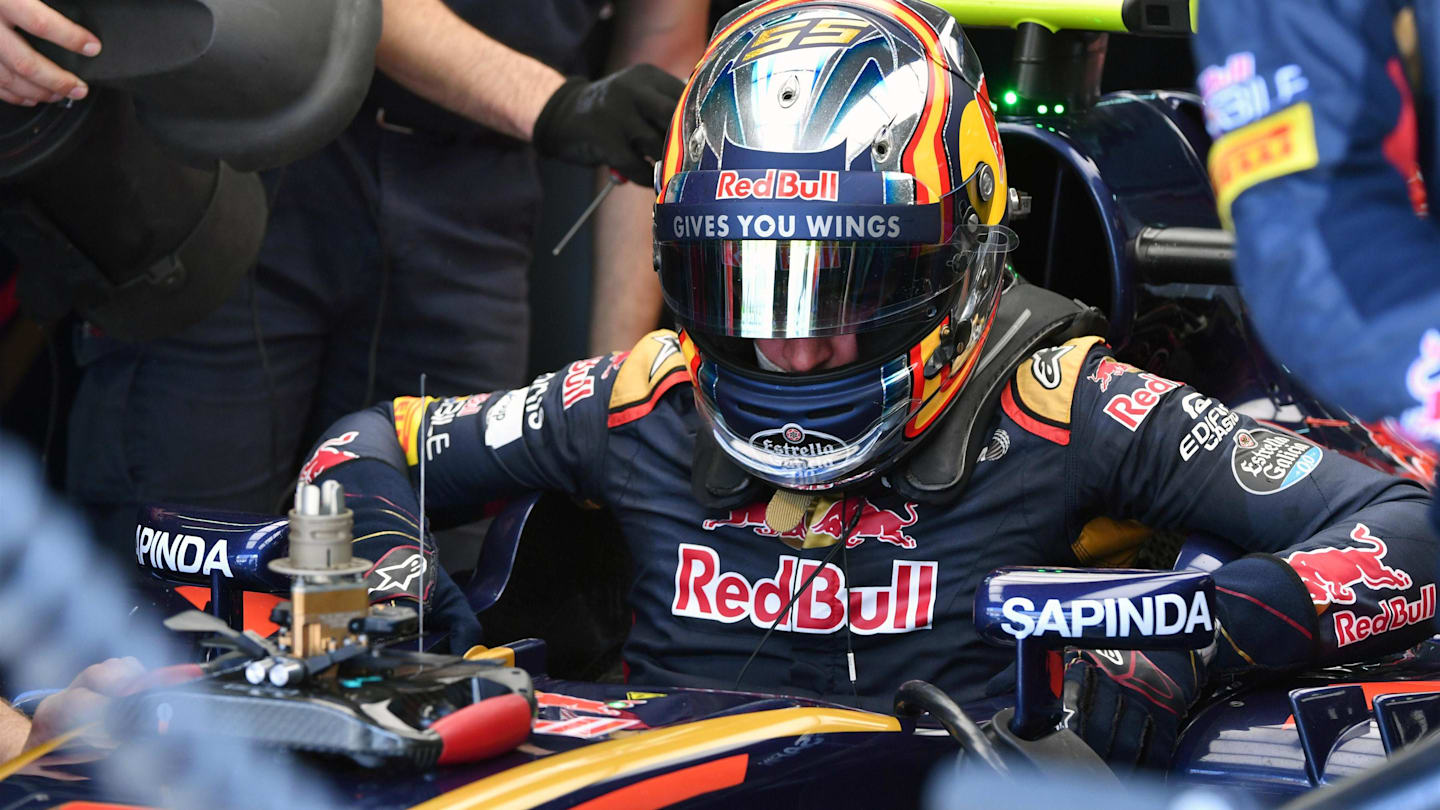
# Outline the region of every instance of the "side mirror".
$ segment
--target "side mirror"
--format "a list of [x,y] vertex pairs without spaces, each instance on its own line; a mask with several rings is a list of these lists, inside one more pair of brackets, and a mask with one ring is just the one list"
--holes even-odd
[[1062,706],[1051,690],[1046,664],[1047,651],[1068,647],[1087,649],[1199,649],[1212,644],[1214,637],[1214,583],[1208,572],[1026,567],[1007,567],[991,572],[976,592],[974,614],[979,636],[993,643],[1017,646],[1017,705],[1009,729],[1022,738],[1034,739],[1054,728]]

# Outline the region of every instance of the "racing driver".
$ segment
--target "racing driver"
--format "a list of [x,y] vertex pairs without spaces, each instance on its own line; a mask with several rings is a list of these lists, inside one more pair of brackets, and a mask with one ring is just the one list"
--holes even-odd
[[[1218,642],[1207,651],[1072,655],[1066,671],[1067,722],[1113,763],[1165,764],[1183,716],[1206,679],[1222,672],[1335,664],[1403,650],[1432,632],[1437,550],[1427,532],[1425,491],[1237,413],[1183,384],[1116,361],[1095,311],[1021,281],[1008,269],[1007,174],[984,79],[969,43],[949,15],[917,0],[763,0],[723,17],[676,110],[656,177],[655,254],[667,302],[683,330],[650,333],[630,352],[583,360],[516,390],[437,400],[402,397],[341,419],[325,435],[301,477],[340,480],[352,495],[361,553],[389,569],[418,563],[418,460],[426,458],[428,507],[448,520],[471,519],[489,499],[531,490],[556,490],[610,507],[619,520],[637,565],[629,596],[635,619],[624,650],[632,684],[754,688],[883,706],[904,680],[926,679],[961,701],[977,698],[1010,655],[977,639],[971,613],[977,582],[995,567],[1015,564],[1126,565],[1154,526],[1223,535],[1252,553],[1216,571]],[[479,628],[441,572],[437,610],[464,635]],[[371,582],[376,599],[415,596],[424,577]]]

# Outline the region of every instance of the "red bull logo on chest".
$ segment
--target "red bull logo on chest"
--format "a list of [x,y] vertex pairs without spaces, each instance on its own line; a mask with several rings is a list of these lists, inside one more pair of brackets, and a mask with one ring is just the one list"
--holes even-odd
[[[916,548],[916,541],[903,530],[917,523],[918,515],[914,501],[904,504],[905,515],[889,509],[875,506],[863,496],[843,499],[832,503],[805,523],[783,533],[778,532],[766,523],[766,502],[762,501],[732,510],[727,518],[703,520],[702,528],[709,532],[722,527],[749,528],[758,536],[803,539],[808,532],[827,535],[837,541],[845,536],[847,549],[857,547],[870,537],[897,547],[909,549]],[[847,534],[846,529],[853,524],[853,528]]]
[[[885,586],[849,587],[840,567],[782,554],[774,577],[751,581],[741,573],[722,571],[718,551],[702,545],[679,544],[672,613],[676,615],[730,624],[747,620],[756,627],[798,633],[825,634],[843,631],[847,624],[855,634],[907,633],[931,628],[936,597],[938,562],[893,560],[891,582]],[[785,609],[796,589],[814,574],[810,586]]]
[[1295,552],[1286,558],[1290,566],[1298,573],[1305,584],[1315,605],[1321,609],[1330,604],[1355,604],[1356,594],[1351,586],[1361,584],[1372,589],[1388,589],[1399,590],[1411,587],[1412,579],[1406,572],[1386,565],[1383,561],[1388,549],[1384,541],[1373,535],[1365,524],[1357,523],[1350,535],[1351,540],[1362,545]]

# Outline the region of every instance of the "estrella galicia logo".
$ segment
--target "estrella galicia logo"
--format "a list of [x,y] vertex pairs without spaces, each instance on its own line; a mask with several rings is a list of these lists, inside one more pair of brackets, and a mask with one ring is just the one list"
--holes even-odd
[[1258,495],[1267,495],[1287,489],[1306,477],[1318,466],[1323,456],[1323,449],[1307,441],[1273,430],[1262,428],[1252,428],[1236,432],[1232,454],[1232,473],[1239,486],[1247,492]]
[[806,457],[825,455],[847,449],[849,445],[840,438],[824,432],[806,429],[795,423],[788,423],[779,428],[761,431],[750,436],[750,444],[758,449],[782,455]]

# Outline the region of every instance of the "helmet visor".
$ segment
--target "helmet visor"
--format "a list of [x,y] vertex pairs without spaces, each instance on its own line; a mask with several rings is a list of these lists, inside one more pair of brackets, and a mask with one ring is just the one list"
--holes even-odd
[[686,328],[727,336],[749,338],[799,338],[851,333],[894,323],[928,311],[940,297],[978,271],[987,271],[1003,257],[1010,241],[1004,228],[976,228],[957,231],[963,238],[939,245],[821,240],[724,240],[658,242],[658,270],[666,301]]

